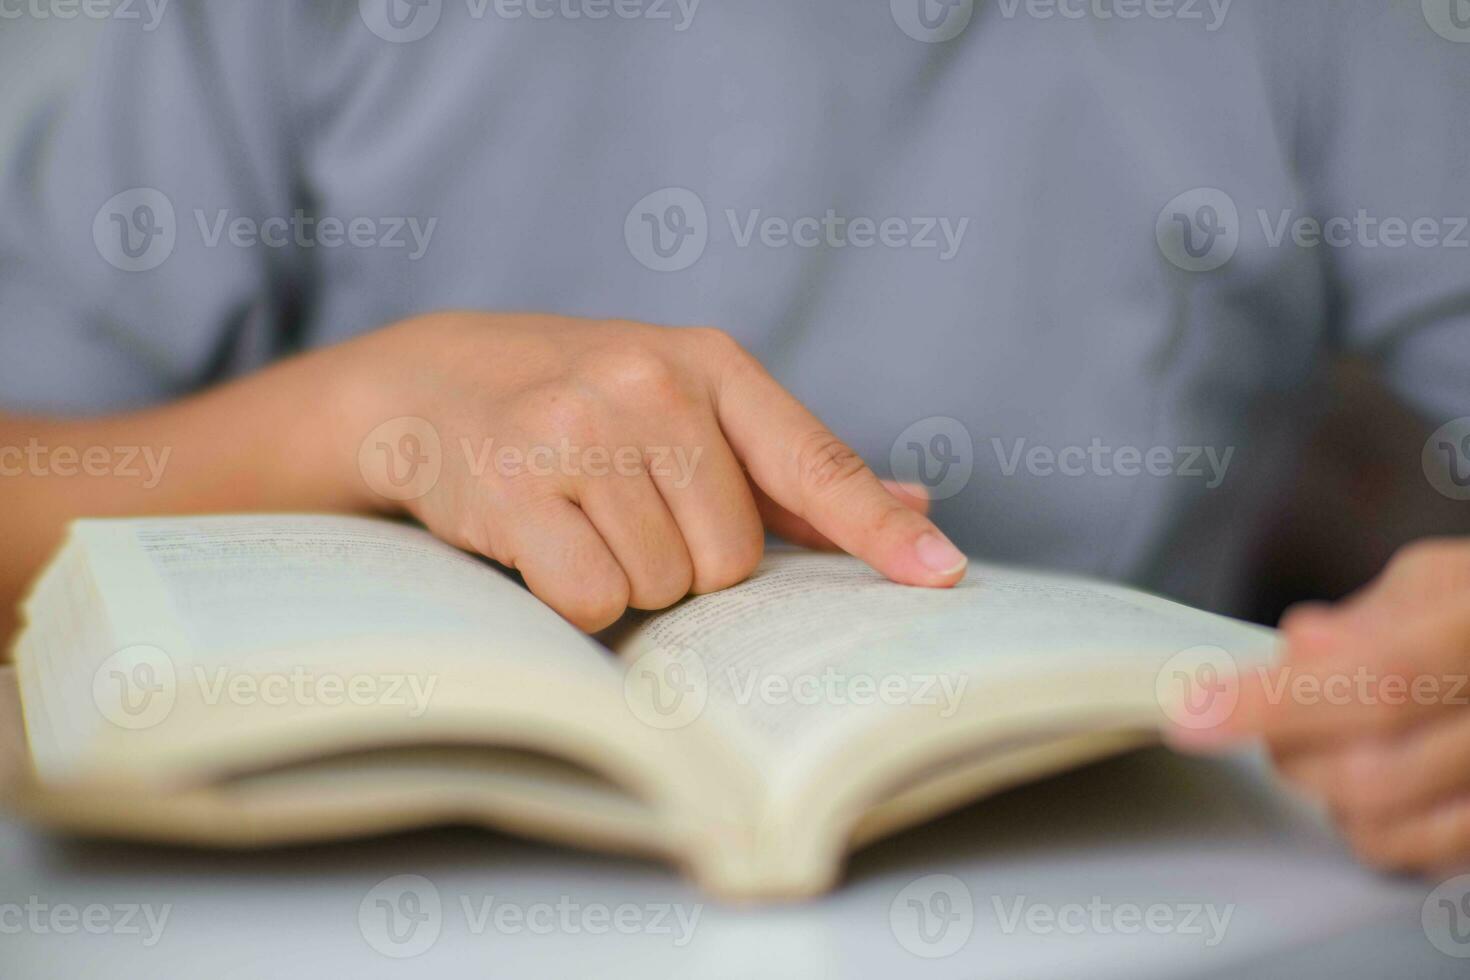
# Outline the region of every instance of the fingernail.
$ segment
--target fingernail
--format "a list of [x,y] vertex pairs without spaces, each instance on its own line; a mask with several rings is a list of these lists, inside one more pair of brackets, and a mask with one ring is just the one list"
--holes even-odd
[[920,561],[928,569],[940,575],[947,576],[962,570],[968,563],[967,557],[942,535],[936,532],[927,532],[918,539],[916,551]]

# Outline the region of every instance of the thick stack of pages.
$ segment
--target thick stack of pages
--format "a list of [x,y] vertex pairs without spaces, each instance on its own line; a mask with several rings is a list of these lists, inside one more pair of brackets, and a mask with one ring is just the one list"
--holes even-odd
[[955,590],[898,587],[848,557],[776,550],[744,585],[629,620],[596,639],[578,633],[503,571],[402,524],[346,517],[250,516],[79,522],[30,595],[14,660],[29,756],[10,755],[7,797],[36,820],[81,834],[242,847],[362,835],[437,822],[473,822],[578,845],[651,854],[681,864],[712,892],[744,898],[804,896],[832,887],[851,848],[992,792],[1151,741],[1191,684],[1269,659],[1274,633],[1115,586],[976,564]]

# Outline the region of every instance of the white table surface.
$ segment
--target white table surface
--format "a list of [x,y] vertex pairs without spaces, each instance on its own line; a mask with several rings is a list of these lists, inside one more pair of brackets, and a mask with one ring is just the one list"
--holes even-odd
[[[0,972],[2,978],[264,978],[338,975],[352,978],[578,976],[657,978],[1012,977],[1470,977],[1470,959],[1451,958],[1432,944],[1420,913],[1434,883],[1380,877],[1357,867],[1312,812],[1277,791],[1255,759],[1188,761],[1157,750],[1114,760],[988,801],[859,853],[841,890],[806,905],[745,909],[718,906],[660,865],[548,847],[475,830],[447,829],[330,846],[241,855],[54,840],[10,821],[0,821]],[[402,901],[397,875],[420,876],[438,895],[441,913],[391,941],[377,898]],[[951,900],[950,931],[918,935],[908,898],[933,900],[938,888]],[[1153,913],[1158,932],[1133,928],[1133,913]],[[94,933],[67,919],[91,905]],[[148,927],[143,907],[167,916],[160,930]],[[592,929],[620,914],[625,931]],[[1035,925],[1014,925],[1018,901]],[[424,881],[408,882],[427,900]]]

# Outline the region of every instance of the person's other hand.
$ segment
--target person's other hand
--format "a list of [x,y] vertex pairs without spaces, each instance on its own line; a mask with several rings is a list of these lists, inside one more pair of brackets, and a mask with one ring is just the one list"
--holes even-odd
[[1341,604],[1299,606],[1282,619],[1285,654],[1279,667],[1241,675],[1238,702],[1223,725],[1213,730],[1173,733],[1180,747],[1209,749],[1253,737],[1263,737],[1283,778],[1328,806],[1340,830],[1363,861],[1386,869],[1410,871],[1440,870],[1470,863],[1470,611],[1470,539],[1419,542],[1404,549],[1377,580]]
[[[687,595],[726,588],[748,577],[761,558],[765,528],[800,544],[836,546],[860,558],[893,581],[917,586],[950,587],[964,575],[965,558],[926,517],[927,501],[912,488],[884,486],[858,456],[778,384],[749,353],[719,330],[555,317],[454,312],[419,317],[353,341],[339,350],[345,375],[342,441],[360,452],[367,505],[392,512],[407,510],[441,538],[519,570],[532,592],[588,632],[610,625],[629,607],[658,610]],[[425,454],[425,436],[439,445],[433,479],[416,488],[410,479],[416,454]]]

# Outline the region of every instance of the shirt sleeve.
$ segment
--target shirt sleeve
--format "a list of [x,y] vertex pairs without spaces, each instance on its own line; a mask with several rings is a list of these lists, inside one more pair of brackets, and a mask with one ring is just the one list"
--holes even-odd
[[1470,414],[1470,23],[1460,28],[1450,14],[1457,0],[1318,4],[1319,22],[1332,42],[1317,67],[1318,93],[1305,108],[1306,193],[1321,229],[1331,308],[1332,339],[1338,350],[1369,357],[1395,392],[1435,422]]
[[132,19],[108,21],[86,75],[65,99],[36,116],[24,131],[0,176],[0,410],[83,415],[135,407],[187,393],[219,377],[265,361],[289,338],[294,311],[304,290],[303,269],[289,239],[278,248],[231,240],[231,221],[289,215],[295,210],[289,64],[291,56],[283,3],[171,3],[151,29]]

